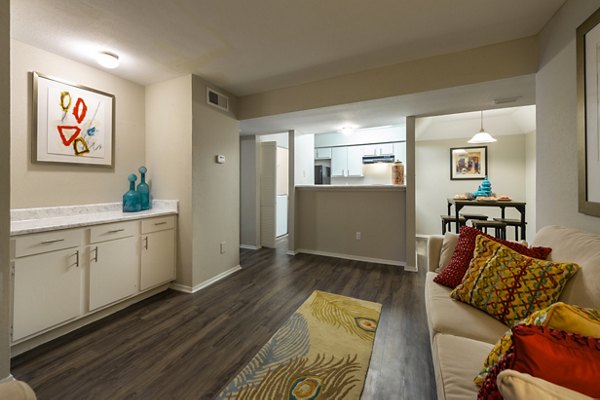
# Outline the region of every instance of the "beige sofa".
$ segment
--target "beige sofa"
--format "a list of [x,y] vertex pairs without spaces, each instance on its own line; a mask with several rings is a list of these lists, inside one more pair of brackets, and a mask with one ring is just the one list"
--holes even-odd
[[[476,399],[478,389],[473,382],[487,355],[499,338],[508,330],[507,326],[477,309],[449,298],[451,290],[434,282],[435,271],[440,265],[440,255],[442,251],[443,236],[431,236],[428,242],[428,272],[426,277],[425,292],[426,306],[437,389],[438,399]],[[548,259],[559,261],[569,261],[578,263],[581,269],[567,284],[559,300],[571,304],[600,309],[600,235],[556,226],[548,226],[539,231],[531,245],[549,247],[553,249]],[[452,254],[453,247],[445,245],[444,254]]]

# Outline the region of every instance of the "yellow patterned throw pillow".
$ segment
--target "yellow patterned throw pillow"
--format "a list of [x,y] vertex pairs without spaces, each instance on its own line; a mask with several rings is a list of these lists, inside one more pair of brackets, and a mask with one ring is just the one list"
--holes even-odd
[[474,256],[461,284],[450,293],[452,298],[471,305],[485,312],[511,327],[525,317],[556,302],[568,280],[578,271],[579,267],[576,263],[560,263],[536,259],[522,255],[499,243],[480,235],[476,239]]
[[[600,310],[578,307],[561,302],[557,302],[542,310],[535,312],[520,322],[519,324],[539,326],[560,330],[589,337],[600,338]],[[480,387],[489,372],[506,354],[512,343],[512,331],[508,330],[504,336],[499,340],[488,355],[480,372],[473,381]]]

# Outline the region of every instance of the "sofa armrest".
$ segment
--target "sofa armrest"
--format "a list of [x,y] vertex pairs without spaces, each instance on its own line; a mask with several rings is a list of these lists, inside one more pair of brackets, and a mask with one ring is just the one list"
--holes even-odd
[[8,381],[0,383],[0,399],[25,400],[35,400],[36,396],[33,390],[29,385],[22,381],[15,380],[13,381]]
[[428,271],[435,272],[439,265],[440,258],[441,252],[444,236],[440,235],[430,235],[427,242],[427,255]]

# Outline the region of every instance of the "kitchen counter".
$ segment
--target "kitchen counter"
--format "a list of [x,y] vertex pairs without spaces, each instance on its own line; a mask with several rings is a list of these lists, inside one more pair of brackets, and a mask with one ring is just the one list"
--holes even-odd
[[295,186],[295,190],[306,190],[329,191],[406,191],[406,185],[385,185],[380,185],[299,185]]
[[11,209],[11,236],[86,226],[151,217],[178,214],[178,200],[153,200],[151,209],[145,211],[126,213],[122,211],[122,206],[121,202],[81,205],[37,208]]

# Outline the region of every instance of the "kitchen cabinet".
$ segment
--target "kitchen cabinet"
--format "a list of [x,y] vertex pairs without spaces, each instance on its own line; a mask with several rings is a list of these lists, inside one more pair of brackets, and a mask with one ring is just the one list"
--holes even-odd
[[107,307],[117,304],[175,279],[176,241],[176,215],[148,218],[47,232],[17,235],[11,238],[11,256],[13,305],[12,312],[12,343],[23,341],[63,325],[79,320]]
[[365,145],[361,146],[363,150],[363,155],[368,156],[377,156],[394,155],[394,147],[395,143],[380,143],[378,144],[373,144]]
[[327,160],[332,158],[332,148],[315,148],[315,160]]
[[169,216],[167,217],[155,218],[142,221],[141,254],[140,290],[145,290],[170,281],[175,280],[175,217]]
[[98,226],[90,228],[90,239],[91,245],[88,249],[89,259],[89,310],[92,311],[138,293],[139,255],[137,244],[138,222],[126,222]]
[[331,169],[331,177],[362,177],[363,173],[362,166],[363,146],[345,146],[341,147],[336,147],[332,148]]
[[15,341],[77,317],[82,314],[83,289],[82,280],[82,247],[84,234],[82,229],[62,231],[29,235],[17,238],[14,242],[14,257],[12,261],[13,287],[13,307],[12,340]]
[[392,145],[394,145],[394,152],[395,160],[402,161],[405,166],[406,169],[406,142],[396,142]]

